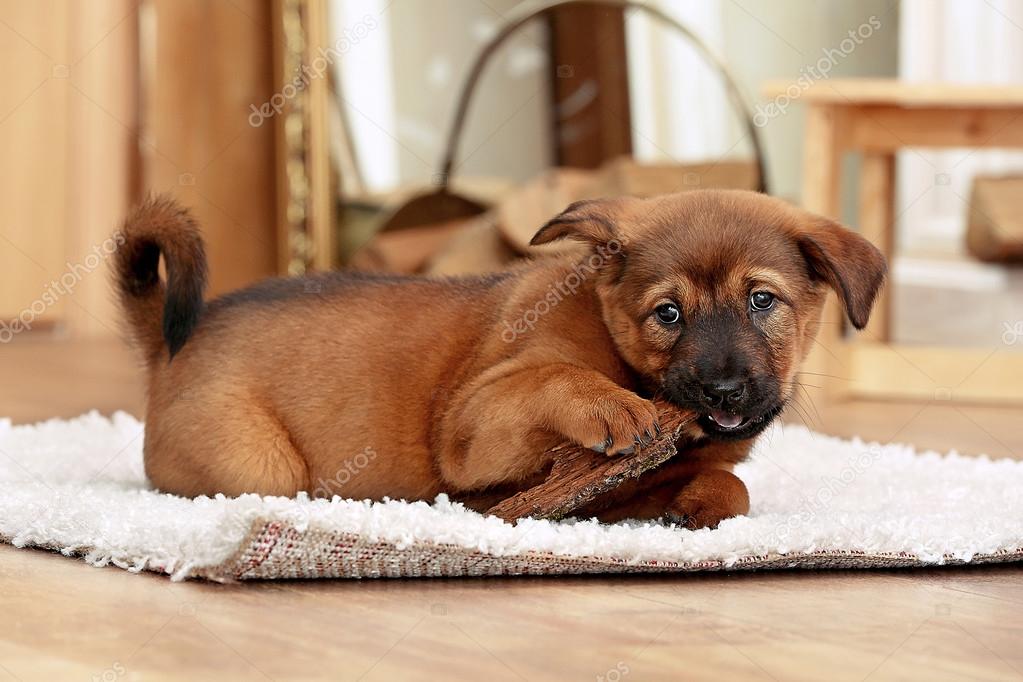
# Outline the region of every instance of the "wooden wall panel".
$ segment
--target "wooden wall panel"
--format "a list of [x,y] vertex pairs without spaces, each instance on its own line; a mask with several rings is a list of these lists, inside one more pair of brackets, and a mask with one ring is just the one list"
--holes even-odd
[[251,106],[258,108],[273,95],[273,51],[270,4],[257,0],[149,0],[144,9],[141,38],[143,46],[142,95],[143,106],[142,183],[146,191],[171,192],[193,208],[204,229],[210,261],[212,294],[222,293],[276,273],[276,243],[274,126],[269,119],[256,126],[250,124]]
[[[8,333],[14,317],[28,320],[33,332],[59,329],[73,336],[108,336],[118,332],[118,313],[110,296],[108,239],[144,191],[170,191],[195,209],[207,232],[214,294],[229,290],[276,272],[275,158],[273,122],[250,125],[250,105],[258,106],[272,95],[273,51],[269,4],[255,0],[145,0],[105,0],[101,2],[0,0],[0,63],[8,65],[0,75],[5,96],[0,108],[0,299],[0,342],[24,336]],[[71,283],[70,287],[55,288],[53,282]]]
[[25,310],[24,320],[33,330],[59,319],[67,303],[60,297],[52,305],[41,300],[52,280],[59,277],[64,264],[66,211],[63,192],[66,181],[68,110],[69,17],[63,2],[21,2],[17,0],[0,0],[0,83],[3,93],[0,107],[0,282],[0,342],[21,335],[12,333],[8,325]]
[[65,228],[66,254],[72,262],[87,265],[101,257],[102,265],[82,279],[69,299],[63,315],[67,330],[76,337],[101,337],[120,333],[119,311],[110,292],[109,257],[116,245],[110,238],[138,197],[138,8],[136,0],[105,0],[100,3],[69,2],[67,6],[71,24],[70,47],[73,62],[69,67],[69,125],[65,191],[68,213]]

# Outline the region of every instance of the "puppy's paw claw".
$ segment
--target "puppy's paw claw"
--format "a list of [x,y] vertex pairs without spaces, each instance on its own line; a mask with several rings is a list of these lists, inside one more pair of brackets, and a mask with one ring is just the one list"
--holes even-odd
[[[567,434],[576,442],[585,445],[594,451],[611,456],[625,456],[634,454],[652,443],[658,428],[656,408],[653,403],[638,396],[624,391],[620,394],[602,397],[585,416],[580,415],[580,419]],[[598,444],[592,445],[597,438],[604,438]]]
[[644,432],[642,437],[637,436],[636,442],[637,446],[644,448],[652,445],[656,438],[660,436],[661,432],[659,424],[655,423],[653,429],[646,429]]
[[698,530],[704,528],[716,529],[721,521],[737,515],[734,511],[716,508],[712,505],[705,505],[697,504],[687,508],[681,508],[676,504],[674,508],[667,511],[663,517],[665,521],[690,530]]
[[667,512],[663,515],[662,520],[669,525],[674,525],[678,527],[694,530],[692,517],[684,513]]

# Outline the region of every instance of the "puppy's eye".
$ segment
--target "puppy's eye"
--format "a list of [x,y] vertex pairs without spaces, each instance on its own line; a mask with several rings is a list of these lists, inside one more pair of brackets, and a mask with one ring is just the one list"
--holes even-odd
[[763,311],[771,309],[774,305],[776,299],[774,295],[768,292],[759,291],[757,292],[753,292],[750,296],[750,308],[754,311]]
[[667,303],[658,306],[655,310],[655,315],[660,323],[666,325],[670,325],[678,323],[681,318],[681,314],[677,306],[671,303]]

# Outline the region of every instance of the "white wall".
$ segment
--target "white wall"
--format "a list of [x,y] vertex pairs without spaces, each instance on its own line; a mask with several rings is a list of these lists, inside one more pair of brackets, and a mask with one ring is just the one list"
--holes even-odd
[[[473,59],[516,0],[488,0],[484,2],[456,0],[333,0],[330,7],[333,35],[340,36],[354,28],[367,13],[379,18],[379,25],[351,47],[340,65],[344,91],[360,157],[371,189],[381,191],[396,187],[430,183],[437,172],[459,89]],[[525,180],[550,165],[548,65],[544,27],[538,21],[510,40],[493,59],[482,80],[469,115],[455,176],[485,176]]]
[[[342,61],[341,74],[362,162],[373,190],[432,181],[453,110],[456,90],[483,41],[517,0],[489,0],[485,3],[465,0],[331,0],[333,35],[343,36],[370,15],[379,17],[378,26],[352,45]],[[819,0],[772,0],[771,4],[743,0],[649,0],[699,33],[730,65],[748,101],[757,103],[764,80],[796,77],[871,15],[879,17],[881,26],[868,41],[835,65],[829,76],[893,76],[896,72],[899,6],[891,0]],[[750,148],[715,76],[682,38],[640,12],[629,11],[627,23],[634,148],[638,159],[698,161],[725,157],[748,158]],[[548,58],[542,25],[531,27],[501,51],[485,76],[470,116],[463,148],[462,174],[526,179],[550,164]],[[763,128],[774,192],[798,199],[801,171],[803,111],[798,104]]]
[[[992,0],[988,2],[964,2],[952,0],[902,0],[904,21],[900,33],[900,76],[909,81],[1014,84],[1023,83],[1023,3],[1016,0]],[[1023,152],[955,149],[951,150],[918,150],[903,152],[899,155],[899,233],[902,249],[919,253],[962,254],[967,206],[974,176],[985,173],[1023,172]]]
[[[749,103],[760,102],[763,83],[771,79],[797,79],[807,67],[816,64],[826,49],[836,49],[851,30],[875,17],[881,26],[865,42],[836,62],[828,77],[894,76],[896,72],[898,29],[898,5],[890,0],[818,0],[726,1],[654,0],[655,4],[695,30],[725,58]],[[704,63],[673,34],[635,14],[629,20],[629,52],[634,101],[634,144],[641,157],[683,160],[729,158],[749,158],[750,148],[726,101],[724,92]],[[769,120],[763,128],[773,193],[798,199],[801,183],[804,112],[797,103],[782,116]]]

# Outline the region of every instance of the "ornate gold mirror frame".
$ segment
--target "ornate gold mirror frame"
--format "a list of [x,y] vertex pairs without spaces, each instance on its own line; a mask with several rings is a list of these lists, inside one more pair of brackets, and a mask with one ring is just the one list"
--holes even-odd
[[275,114],[274,119],[277,154],[278,270],[293,276],[314,269],[330,269],[335,263],[335,207],[328,135],[330,96],[329,69],[333,67],[324,56],[321,47],[327,44],[326,0],[273,0],[275,92],[270,104]]

